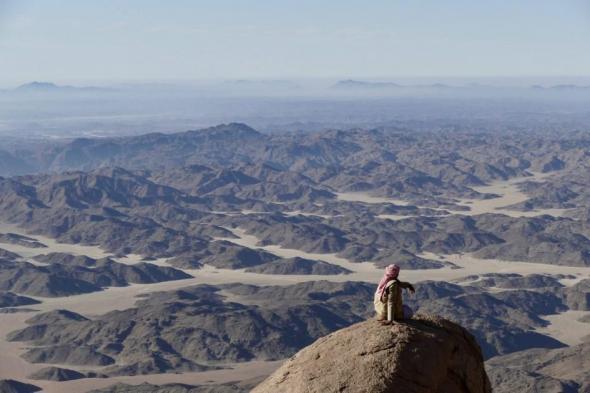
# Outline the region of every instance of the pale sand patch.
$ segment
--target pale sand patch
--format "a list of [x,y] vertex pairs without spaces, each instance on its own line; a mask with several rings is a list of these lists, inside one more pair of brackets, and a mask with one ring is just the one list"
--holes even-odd
[[275,370],[280,367],[284,360],[278,361],[255,361],[228,365],[231,369],[200,372],[190,372],[179,374],[172,373],[164,374],[158,374],[124,377],[114,377],[106,379],[99,379],[93,378],[62,382],[40,381],[26,380],[25,382],[34,384],[44,389],[43,392],[48,393],[77,393],[86,392],[90,390],[106,387],[119,382],[137,385],[145,382],[153,384],[157,384],[180,383],[193,385],[206,384],[218,384],[246,380],[271,374]]
[[[34,238],[47,246],[47,248],[32,248],[6,244],[16,251],[15,252],[27,258],[31,258],[38,255],[53,252],[59,252],[68,253],[76,255],[85,255],[97,259],[113,255],[96,246],[88,246],[76,244],[60,243],[54,239],[41,235],[32,235],[28,233],[23,229],[14,224],[0,223],[0,232],[10,232]],[[9,247],[2,247],[8,249],[8,248]]]
[[[256,273],[247,273],[241,270],[218,269],[208,265],[199,270],[183,270],[196,278],[151,284],[138,284],[125,287],[110,288],[102,292],[62,298],[43,299],[51,310],[59,305],[76,308],[78,304],[94,304],[91,309],[98,310],[106,307],[106,311],[127,308],[133,305],[136,295],[156,291],[171,290],[201,283],[219,284],[223,283],[240,282],[257,285],[269,285],[273,284],[286,285],[298,282],[315,280],[344,281],[358,281],[377,282],[383,272],[369,262],[355,263],[333,254],[308,253],[300,250],[284,248],[278,245],[257,246],[259,239],[240,229],[226,228],[239,237],[235,239],[227,238],[225,240],[251,248],[261,248],[282,257],[288,258],[297,256],[310,259],[323,260],[351,270],[353,274],[324,276],[312,275],[268,275]],[[589,268],[559,266],[526,262],[510,262],[491,259],[480,259],[467,255],[450,255],[442,257],[427,252],[423,257],[454,263],[463,269],[452,269],[448,268],[420,270],[404,270],[404,275],[416,281],[422,280],[453,279],[472,274],[503,272],[525,274],[537,273],[556,274],[573,274],[577,278],[561,280],[564,285],[572,285],[588,276]],[[48,238],[36,236],[39,240],[45,241],[50,247],[40,253],[55,251],[98,255],[102,251],[99,247],[73,245],[50,242]],[[162,266],[169,266],[164,258],[150,262]],[[133,258],[121,258],[121,262],[132,261],[140,256]],[[23,231],[14,227],[10,230],[15,233]]]
[[[450,267],[446,267],[439,269],[423,269],[413,270],[403,269],[402,274],[402,279],[415,282],[427,280],[445,280],[450,281],[470,275],[490,273],[516,273],[524,275],[539,273],[544,274],[555,274],[574,275],[576,279],[564,279],[559,281],[565,285],[572,285],[581,280],[590,277],[590,267],[570,267],[528,262],[516,262],[493,259],[480,259],[467,254],[456,254],[441,256],[431,253],[422,253],[421,257],[456,264],[461,269],[454,269]],[[279,245],[258,246],[259,239],[255,236],[246,234],[244,230],[237,228],[225,228],[233,233],[237,238],[228,238],[222,239],[245,247],[262,249],[284,258],[299,257],[317,260],[322,260],[351,270],[353,273],[347,275],[325,276],[298,276],[298,281],[323,280],[338,282],[347,281],[353,281],[378,282],[382,275],[382,270],[370,262],[355,263],[334,254],[326,254],[310,253],[295,249],[284,248]]]
[[[262,249],[284,258],[300,257],[315,260],[320,260],[337,265],[357,273],[381,274],[381,269],[378,270],[371,262],[355,263],[331,253],[322,254],[316,253],[310,253],[295,249],[284,248],[279,245],[274,245],[258,246],[259,239],[255,236],[247,234],[242,228],[229,228],[224,228],[231,232],[238,238],[222,238],[216,239],[227,241],[250,248],[257,249]],[[345,279],[336,281],[348,281],[353,280],[350,275],[339,275],[347,277]],[[320,276],[322,279],[333,278],[333,276]]]
[[[83,371],[88,370],[100,371],[99,368],[78,367],[69,365],[41,364],[31,364],[19,357],[23,347],[23,343],[10,343],[3,341],[0,345],[2,353],[0,364],[0,378],[10,378],[39,386],[47,393],[78,393],[109,386],[119,382],[137,385],[145,382],[153,384],[181,383],[188,384],[214,384],[245,380],[270,374],[282,364],[284,360],[276,361],[256,361],[240,363],[225,364],[226,369],[202,372],[172,373],[131,376],[113,377],[104,379],[100,378],[89,378],[72,381],[61,382],[32,380],[28,379],[29,374],[49,366],[55,366]],[[24,318],[29,319],[30,315]]]
[[[139,296],[145,295],[155,292],[175,290],[201,284],[208,284],[212,285],[234,283],[242,283],[252,285],[289,285],[305,281],[329,280],[341,282],[351,280],[344,275],[333,276],[313,275],[272,275],[246,272],[242,270],[219,269],[206,264],[202,269],[179,269],[194,276],[193,278],[149,284],[134,284],[124,287],[110,287],[98,292],[58,298],[46,298],[32,297],[43,302],[33,306],[41,312],[62,308],[89,316],[103,314],[110,311],[127,309],[133,307]],[[0,322],[4,316],[14,314],[0,314]],[[379,270],[375,274],[382,274]]]
[[293,210],[295,211],[291,211],[281,212],[286,216],[295,216],[299,215],[303,216],[318,217],[322,218],[327,219],[338,217],[340,217],[343,215],[326,215],[314,213],[309,213],[297,210]]
[[[201,276],[195,278],[152,284],[136,284],[125,287],[111,287],[99,292],[59,298],[39,298],[43,303],[34,306],[39,312],[29,313],[0,314],[0,378],[15,378],[26,381],[26,377],[49,364],[30,364],[19,356],[26,350],[27,343],[14,343],[6,341],[6,335],[10,332],[27,326],[24,321],[37,314],[57,309],[66,309],[90,317],[103,314],[110,311],[132,308],[137,300],[136,296],[143,295],[159,291],[168,291],[199,284],[217,284],[235,282],[244,282],[256,285],[268,285],[271,277],[258,274],[243,274],[229,270],[221,270],[208,266],[198,271],[190,270],[186,272]],[[236,371],[232,370],[217,371],[209,377],[201,377],[201,373],[150,375],[150,376],[84,380],[93,382],[85,385],[83,381],[67,383],[68,389],[71,383],[72,390],[60,390],[64,383],[51,382],[35,383],[53,392],[78,392],[83,390],[75,390],[82,386],[88,391],[91,387],[107,386],[120,381],[132,383],[140,383],[146,381],[153,383],[161,383],[176,382],[195,383],[210,380],[224,382],[234,380],[247,379],[243,375],[251,377],[270,373],[275,367],[273,363],[257,362],[248,367],[249,363],[237,365]],[[293,277],[284,277],[288,279],[272,283],[285,285],[295,283],[297,279]],[[256,367],[262,367],[259,374],[255,374]],[[66,368],[77,369],[78,367],[66,365]],[[80,367],[79,369],[88,369],[88,367]]]
[[102,249],[98,246],[64,243],[57,242],[56,240],[42,235],[32,235],[28,233],[23,229],[14,224],[0,223],[0,232],[7,233],[13,233],[33,238],[47,246],[44,248],[33,248],[11,244],[2,244],[1,247],[9,251],[17,253],[30,262],[35,263],[33,259],[36,256],[50,253],[57,252],[75,255],[84,255],[96,259],[108,257],[121,263],[128,264],[134,264],[143,260],[143,256],[136,254],[129,254],[125,257],[121,258],[117,258],[112,254]]
[[28,363],[20,357],[26,344],[23,343],[15,343],[6,341],[6,335],[13,330],[21,329],[27,325],[23,322],[32,317],[36,313],[16,313],[14,314],[0,314],[0,379],[11,378],[21,380],[27,377],[29,373],[42,367]]
[[[572,285],[583,279],[590,278],[590,267],[571,267],[525,262],[512,262],[493,259],[481,259],[468,255],[447,255],[443,257],[430,253],[424,253],[421,257],[437,260],[450,262],[460,267],[460,269],[452,269],[448,267],[440,269],[414,270],[402,270],[401,279],[413,282],[417,282],[426,280],[445,281],[449,282],[465,276],[492,273],[515,273],[523,275],[535,274],[566,275],[574,275],[575,279],[563,279],[559,281],[564,285]],[[357,281],[377,282],[382,274],[381,269],[377,269],[371,263],[354,263],[333,254],[314,254],[292,249],[283,248],[277,245],[257,247],[258,240],[255,236],[247,235],[243,230],[226,228],[234,233],[239,239],[225,239],[241,245],[252,248],[261,248],[280,256],[285,257],[299,256],[305,258],[323,260],[346,268],[354,272],[349,275],[345,276],[346,280]],[[546,317],[552,324],[541,332],[565,343],[577,343],[581,337],[590,334],[590,324],[580,322],[575,320],[581,316],[575,312],[567,313]],[[340,281],[345,277],[335,276],[322,277],[322,279],[333,281]],[[490,292],[499,292],[504,290],[499,288],[492,288]]]
[[402,206],[409,206],[410,202],[403,200],[384,197],[379,197],[373,196],[367,193],[361,192],[347,192],[343,193],[335,193],[338,200],[352,202],[360,202],[370,204],[392,204]]
[[206,212],[210,214],[225,215],[239,215],[240,213],[240,211],[208,211]]
[[547,316],[543,316],[543,319],[548,321],[551,323],[546,327],[537,329],[536,331],[542,334],[548,335],[568,345],[575,345],[583,342],[583,338],[590,335],[590,324],[581,322],[580,323],[579,318],[590,315],[590,311],[581,311],[569,310],[563,313]]
[[267,214],[272,214],[272,212],[262,211],[258,211],[254,210],[244,209],[245,210],[241,210],[240,213],[246,215]]
[[552,174],[533,173],[533,176],[515,178],[507,181],[498,181],[486,186],[471,187],[476,191],[480,193],[498,194],[501,197],[492,199],[480,200],[464,199],[459,201],[458,204],[470,207],[470,212],[463,212],[453,211],[454,214],[466,214],[473,215],[489,213],[499,213],[515,217],[532,217],[542,215],[548,215],[558,217],[563,216],[573,209],[542,209],[530,211],[520,211],[504,209],[508,206],[526,201],[530,198],[519,189],[519,184],[528,181],[532,181],[539,182]]
[[[476,215],[490,213],[503,214],[514,217],[532,217],[542,215],[548,215],[556,217],[561,217],[566,215],[573,209],[542,209],[530,211],[519,211],[506,209],[507,206],[523,202],[529,199],[527,195],[519,189],[518,184],[527,181],[541,181],[551,174],[533,173],[533,176],[513,178],[507,181],[498,181],[489,185],[472,187],[477,192],[501,195],[497,198],[487,199],[462,199],[458,200],[457,204],[469,207],[470,211],[463,211],[415,205],[411,202],[402,200],[383,197],[375,197],[363,192],[345,193],[337,193],[338,200],[360,202],[374,204],[381,204],[388,203],[403,206],[409,206],[414,205],[419,207],[442,211],[447,211],[452,214],[463,215]],[[378,218],[397,220],[410,217],[416,217],[411,215],[380,215]]]
[[385,214],[382,214],[375,216],[380,219],[388,219],[394,221],[399,221],[408,218],[414,217],[419,217],[422,215],[403,215]]
[[504,274],[514,273],[524,275],[534,274],[563,275],[572,275],[576,277],[572,279],[562,279],[558,281],[565,286],[570,286],[584,279],[590,278],[590,267],[574,267],[545,264],[530,262],[510,261],[506,261],[495,259],[483,259],[477,258],[469,254],[454,254],[441,256],[431,253],[424,253],[419,256],[426,258],[450,262],[462,268],[460,269],[449,269],[445,268],[434,271],[417,271],[405,270],[403,275],[410,276],[435,276],[435,278],[424,278],[430,280],[447,280],[449,281],[471,275],[477,275],[493,273]]

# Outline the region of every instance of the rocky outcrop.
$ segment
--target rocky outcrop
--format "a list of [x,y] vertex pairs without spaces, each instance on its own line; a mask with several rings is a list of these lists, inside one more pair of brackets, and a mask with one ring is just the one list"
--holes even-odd
[[17,254],[2,248],[0,248],[0,258],[8,260],[14,260],[19,258],[21,257]]
[[0,243],[3,243],[17,245],[24,247],[33,248],[44,248],[48,247],[35,239],[20,235],[12,233],[0,233]]
[[590,279],[586,279],[581,281],[569,288],[565,292],[565,299],[568,306],[572,309],[577,310],[581,310],[590,311]]
[[412,320],[387,326],[383,326],[374,320],[359,323],[326,336],[299,352],[268,378],[254,389],[252,393],[346,392],[381,393],[391,392],[418,393],[452,392],[463,393],[491,393],[490,383],[485,371],[481,351],[473,336],[456,324],[440,318],[421,315]]
[[62,381],[66,381],[79,379],[86,378],[85,374],[83,374],[77,371],[63,368],[55,367],[46,367],[35,372],[29,376],[30,379],[37,380]]
[[299,257],[295,257],[291,258],[281,259],[246,269],[246,272],[251,272],[265,274],[299,275],[327,275],[348,274],[352,271],[342,267],[322,261],[312,260]]
[[27,297],[18,295],[11,292],[6,292],[0,291],[0,308],[13,307],[36,304],[41,303],[34,299]]
[[0,393],[30,393],[37,392],[42,389],[34,385],[22,383],[22,382],[10,379],[0,380]]

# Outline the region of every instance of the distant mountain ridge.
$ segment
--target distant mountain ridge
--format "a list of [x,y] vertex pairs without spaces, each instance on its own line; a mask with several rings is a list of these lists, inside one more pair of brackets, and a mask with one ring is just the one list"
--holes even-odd
[[[520,87],[510,86],[501,86],[487,85],[476,83],[472,83],[464,85],[450,85],[442,83],[404,84],[388,81],[370,81],[351,79],[347,79],[338,81],[330,87],[334,90],[350,90],[385,91],[400,91],[406,89],[425,89],[440,90],[444,89],[453,90],[486,89],[486,90],[509,89],[517,89]],[[545,86],[540,84],[535,84],[528,87],[529,89],[543,91],[590,91],[590,85],[564,84],[549,85]],[[526,85],[520,89],[527,89]]]
[[23,84],[11,90],[12,92],[23,93],[50,93],[73,92],[90,92],[109,91],[113,89],[90,86],[57,85],[57,84],[51,82],[39,81],[34,81],[27,83]]
[[248,153],[256,154],[249,149],[259,150],[266,140],[266,136],[244,124],[238,123],[230,123],[203,129],[170,134],[154,133],[131,137],[118,138],[90,139],[84,138],[75,140],[56,151],[48,157],[51,161],[46,164],[54,171],[61,171],[71,169],[79,169],[84,170],[104,166],[122,166],[128,168],[152,168],[178,166],[183,166],[205,161],[224,163],[238,162],[248,157]]
[[547,90],[551,90],[570,91],[577,90],[586,91],[590,90],[590,86],[586,85],[564,84],[558,84],[560,85],[545,86],[539,85],[535,85],[531,86],[532,89]]
[[332,86],[333,89],[373,89],[378,90],[412,88],[430,88],[434,89],[457,88],[461,87],[454,87],[450,86],[440,83],[426,84],[414,85],[404,85],[393,82],[382,82],[364,81],[358,80],[348,79],[339,81]]
[[372,82],[362,81],[349,79],[340,81],[333,85],[333,88],[340,88],[338,89],[345,88],[398,88],[403,86],[396,83],[390,82]]

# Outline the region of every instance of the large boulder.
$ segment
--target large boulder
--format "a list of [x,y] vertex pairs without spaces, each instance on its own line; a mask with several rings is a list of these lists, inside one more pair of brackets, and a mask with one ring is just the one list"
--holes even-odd
[[375,320],[366,321],[335,332],[322,338],[300,351],[269,377],[254,389],[251,393],[318,393],[322,392],[371,393],[491,393],[490,383],[486,374],[481,351],[473,336],[460,326],[442,318],[420,315],[414,319],[384,327]]

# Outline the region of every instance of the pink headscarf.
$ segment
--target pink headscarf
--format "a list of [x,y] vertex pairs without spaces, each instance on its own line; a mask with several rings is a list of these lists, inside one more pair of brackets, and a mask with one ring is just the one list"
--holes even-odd
[[400,267],[394,264],[386,266],[385,270],[384,275],[380,281],[377,289],[376,293],[379,297],[380,300],[387,284],[398,277],[400,271]]

